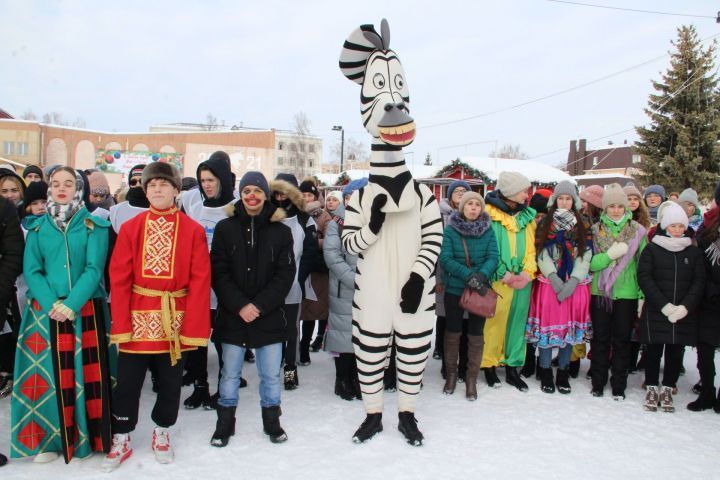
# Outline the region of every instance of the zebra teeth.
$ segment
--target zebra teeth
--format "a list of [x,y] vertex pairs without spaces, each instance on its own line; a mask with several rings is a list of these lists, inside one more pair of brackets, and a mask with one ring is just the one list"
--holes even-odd
[[380,135],[381,139],[386,143],[391,145],[402,146],[409,145],[415,139],[415,121],[408,122],[410,123],[395,126],[379,127]]

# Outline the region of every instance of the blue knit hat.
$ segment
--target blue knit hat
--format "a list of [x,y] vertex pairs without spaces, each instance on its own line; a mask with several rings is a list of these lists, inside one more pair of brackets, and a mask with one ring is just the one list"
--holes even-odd
[[470,191],[471,189],[469,183],[463,180],[455,180],[448,186],[447,193],[447,200],[451,200],[453,192],[457,187],[463,187],[466,191]]
[[342,191],[343,197],[350,195],[361,188],[365,187],[368,183],[368,178],[360,178],[362,179],[357,179],[350,182],[344,187]]
[[644,190],[643,195],[643,199],[646,199],[649,194],[653,193],[659,195],[662,199],[663,202],[667,199],[666,192],[664,187],[660,185],[650,185]]
[[265,194],[268,199],[270,198],[270,191],[268,183],[265,177],[261,172],[255,171],[247,171],[240,180],[239,189],[241,192],[245,186],[251,185],[259,187],[263,190]]

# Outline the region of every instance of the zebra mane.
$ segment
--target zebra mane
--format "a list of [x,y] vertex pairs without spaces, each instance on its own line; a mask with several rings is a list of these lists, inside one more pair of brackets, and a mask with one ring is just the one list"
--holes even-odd
[[340,54],[339,65],[341,72],[349,79],[359,84],[363,84],[366,63],[371,54],[375,51],[381,50],[382,51],[389,50],[390,40],[390,36],[389,25],[386,19],[382,19],[381,24],[381,34],[377,32],[372,24],[368,24],[362,25],[351,33],[344,43]]

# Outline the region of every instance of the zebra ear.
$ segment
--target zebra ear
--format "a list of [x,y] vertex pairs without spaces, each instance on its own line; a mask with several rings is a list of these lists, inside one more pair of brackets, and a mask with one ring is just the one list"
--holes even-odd
[[381,22],[381,34],[383,46],[382,50],[390,50],[390,32],[389,25],[387,20],[383,18]]
[[369,57],[374,51],[383,49],[383,40],[375,30],[373,25],[362,25],[351,33],[344,43],[340,54],[339,65],[341,72],[349,79],[359,84],[363,84],[366,63]]

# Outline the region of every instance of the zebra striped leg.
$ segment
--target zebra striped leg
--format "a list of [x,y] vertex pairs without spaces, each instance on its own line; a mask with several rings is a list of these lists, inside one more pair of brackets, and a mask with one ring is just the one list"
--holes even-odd
[[422,380],[426,363],[431,347],[431,342],[433,331],[432,326],[434,322],[434,312],[428,312],[432,315],[426,315],[430,320],[427,325],[418,324],[418,318],[404,318],[405,322],[414,320],[415,324],[404,326],[417,327],[427,326],[426,330],[414,333],[401,333],[396,325],[395,332],[398,396],[398,408],[400,412],[414,412],[417,397],[420,392]]
[[388,358],[392,340],[392,332],[376,332],[362,328],[358,322],[353,319],[353,341],[357,364],[357,368],[364,406],[367,413],[383,413],[383,394],[384,386],[383,382],[386,359]]

